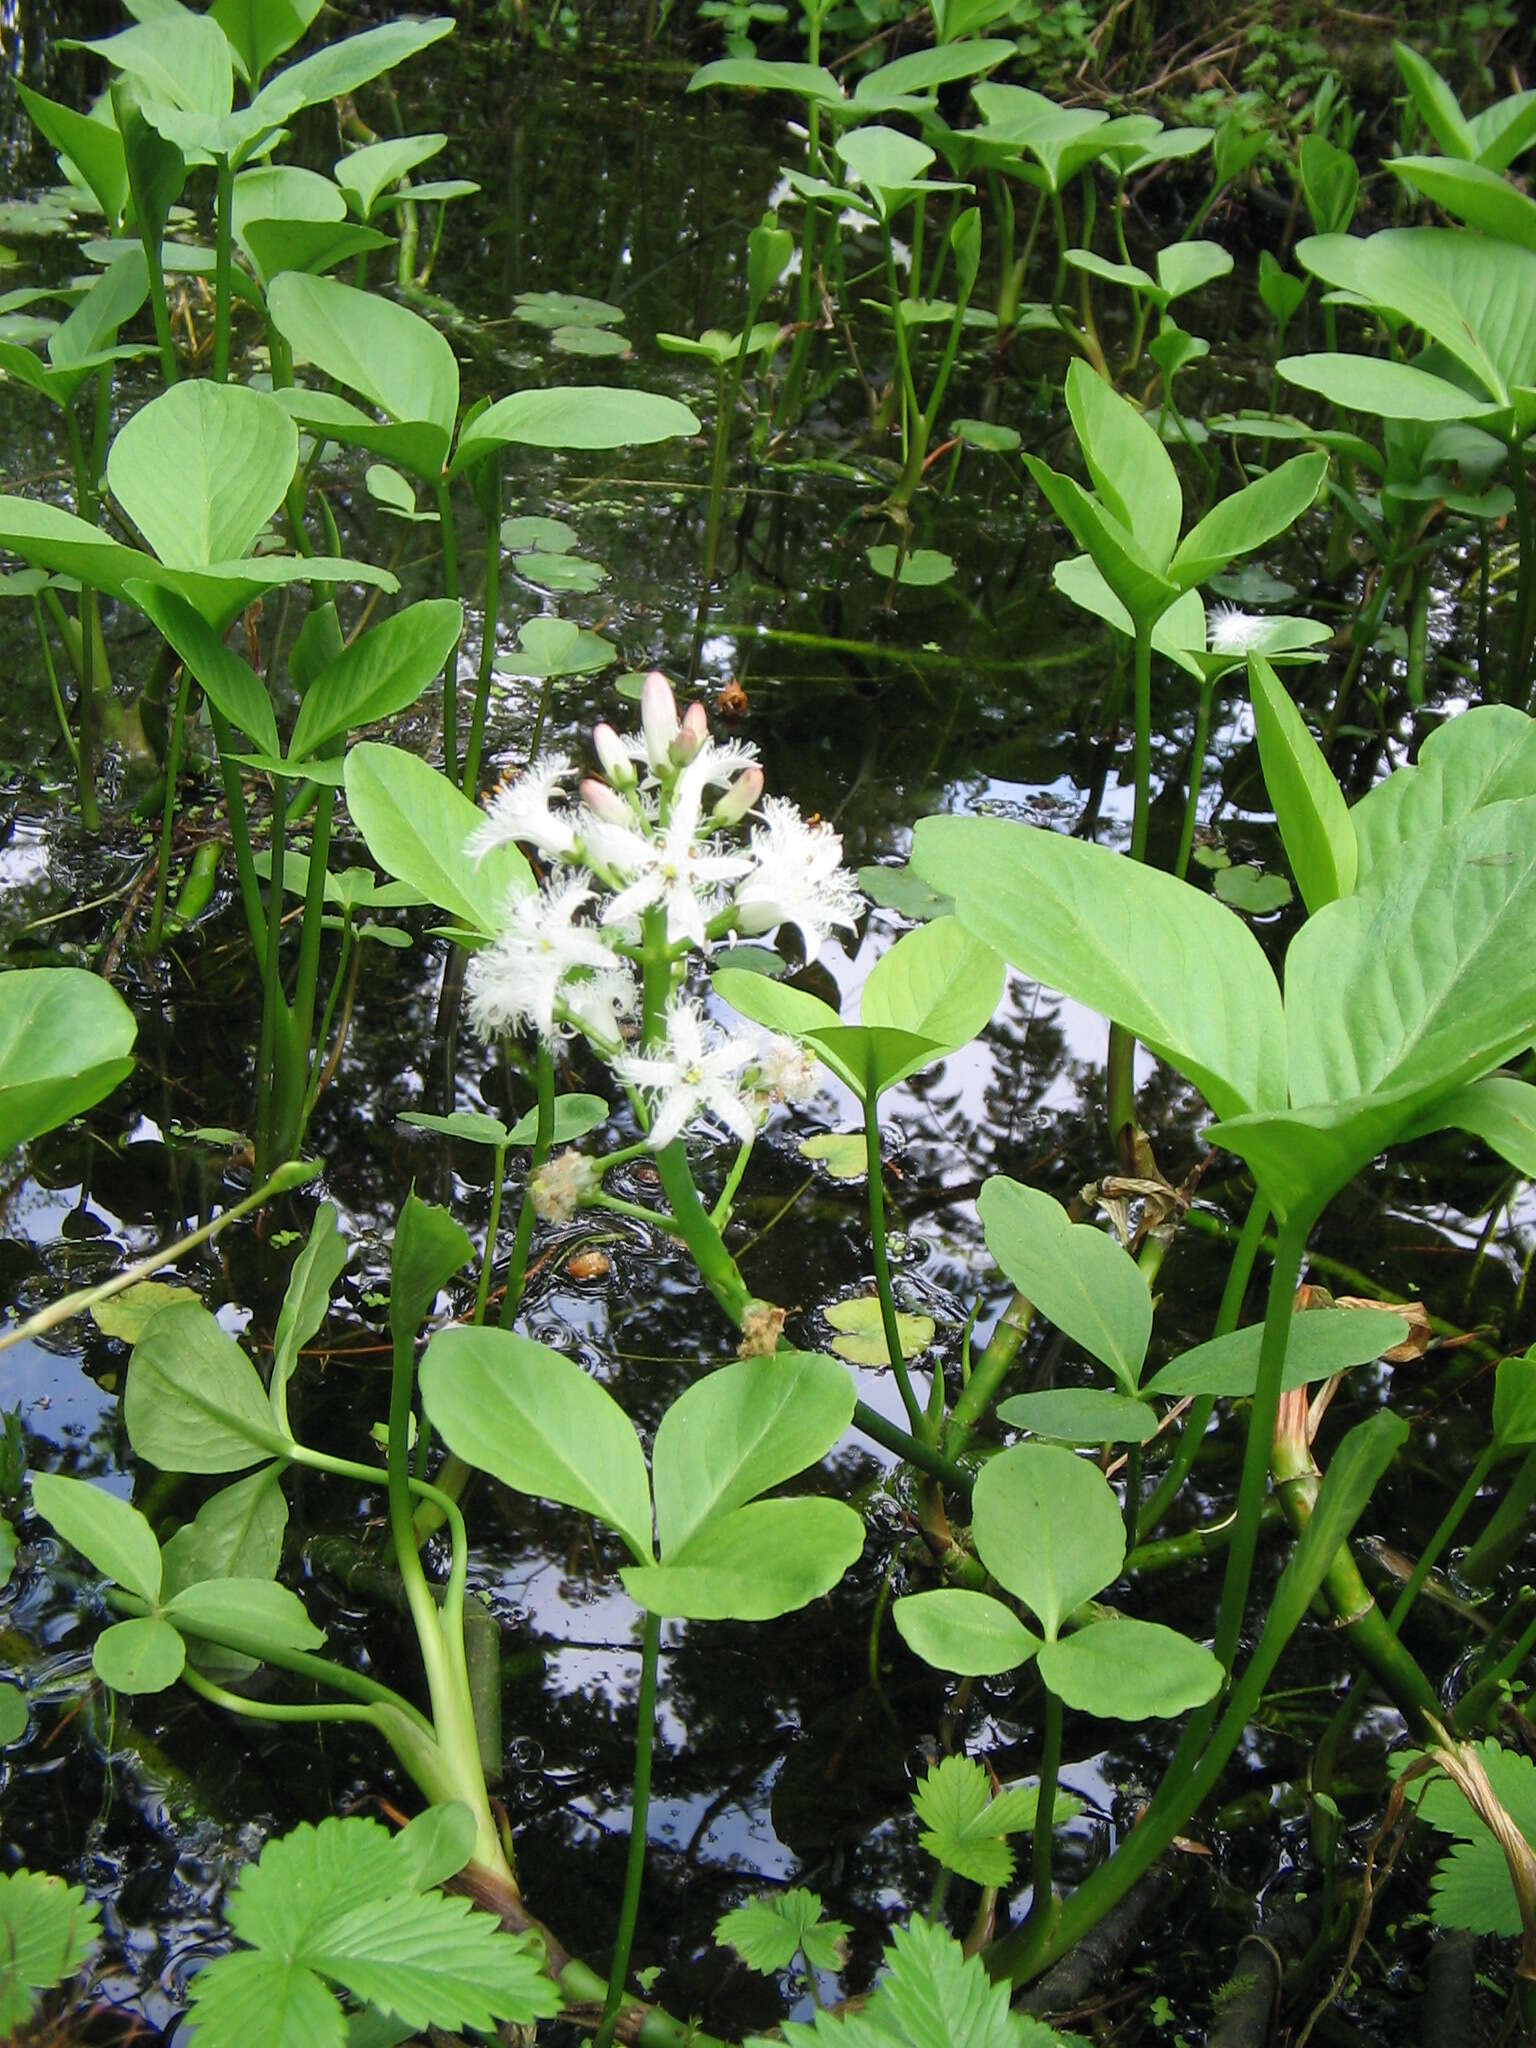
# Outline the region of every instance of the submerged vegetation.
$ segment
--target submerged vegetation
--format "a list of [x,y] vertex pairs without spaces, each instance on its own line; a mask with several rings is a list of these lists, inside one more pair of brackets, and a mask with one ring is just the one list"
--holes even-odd
[[[1456,18],[1465,102],[1415,41],[1394,44],[1390,152],[1316,44],[1251,23],[1241,90],[1218,92],[1219,54],[1156,69],[1143,12],[947,0],[914,24],[832,4],[715,6],[636,27],[649,92],[686,34],[712,50],[670,97],[782,159],[747,200],[714,297],[644,335],[586,272],[473,312],[451,295],[455,227],[486,202],[446,131],[406,124],[455,24],[443,17],[325,32],[315,0],[163,1],[74,46],[81,98],[17,88],[52,182],[1,207],[0,367],[15,416],[58,458],[0,492],[1,579],[51,731],[13,731],[18,806],[53,821],[78,902],[11,926],[0,990],[0,1133],[18,1239],[87,1251],[97,1156],[165,1155],[174,1227],[93,1255],[14,1265],[0,1449],[0,1792],[0,2036],[122,2039],[184,2019],[203,2048],[394,2042],[423,2036],[1028,2048],[1053,2040],[1316,2039],[1529,2039],[1536,2031],[1536,1845],[1526,1521],[1536,1494],[1536,1350],[1522,1327],[1536,1143],[1536,200],[1536,95],[1489,61],[1512,21]],[[519,1715],[562,1651],[590,1651],[575,1756],[627,1746],[626,1782],[582,1791],[618,1853],[574,1883],[538,1841],[539,1747]],[[185,1908],[124,1900],[100,1844],[114,1780],[179,1826],[210,1808],[198,1932],[149,1970],[136,1932]],[[1019,774],[995,736],[1049,717],[1047,615],[1093,678],[1089,774]],[[690,1846],[733,1804],[778,1854],[736,1853],[700,1936],[646,1907],[692,1801]],[[1479,1176],[1464,1283],[1393,1268],[1386,1208],[1457,1204],[1438,1176]],[[605,492],[624,519],[664,512],[680,627],[595,557]],[[889,774],[858,730],[887,668],[946,703],[930,759]],[[784,568],[774,533],[826,496],[815,622],[743,624]],[[956,557],[1008,521],[1039,580],[991,614]],[[836,1674],[835,1732],[793,1783],[802,1716],[777,1671],[821,1660]],[[808,750],[804,709],[761,674],[807,645],[845,678]],[[1193,1967],[1158,1918],[1186,1890],[1246,1924]],[[48,1813],[55,1754],[105,1786],[101,1815]],[[688,1712],[723,1727],[721,1783],[686,1773]],[[539,1638],[503,1596],[548,1566],[562,1583]],[[87,1425],[43,1417],[97,1346]],[[578,20],[502,20],[496,38],[569,44]],[[924,1273],[923,1217],[950,1212],[943,1281]],[[949,780],[938,768],[967,704],[982,736]],[[1491,1257],[1519,1264],[1493,1314],[1473,1299]],[[386,1108],[360,1194],[346,1144]],[[842,810],[873,791],[856,872]],[[770,1235],[799,1204],[813,1216],[793,1257]],[[212,1804],[197,1789],[202,1750],[231,1761]],[[914,1183],[905,1123],[932,1123]]]

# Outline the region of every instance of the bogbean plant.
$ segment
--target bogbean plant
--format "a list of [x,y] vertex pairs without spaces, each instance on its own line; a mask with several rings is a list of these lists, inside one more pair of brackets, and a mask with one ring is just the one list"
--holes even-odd
[[[284,2044],[526,2025],[562,2009],[595,2026],[600,2044],[708,2039],[628,1991],[643,1875],[663,1622],[764,1621],[803,1608],[838,1584],[867,1541],[860,1516],[826,1493],[782,1492],[852,1426],[914,1474],[921,1542],[891,1612],[908,1648],[940,1672],[1038,1682],[1035,1780],[996,1789],[973,1759],[937,1764],[919,1784],[915,1815],[942,1871],[929,1914],[896,1934],[876,1994],[862,2007],[784,2028],[785,2039],[1019,2045],[1050,2031],[1008,2010],[1008,1987],[1036,1975],[1099,1922],[1190,1820],[1248,1727],[1289,1639],[1319,1599],[1429,1755],[1497,1829],[1509,1818],[1465,1738],[1489,1721],[1536,1630],[1510,1629],[1449,1713],[1405,1638],[1417,1594],[1497,1462],[1524,1453],[1516,1488],[1536,1486],[1536,1357],[1498,1369],[1488,1446],[1389,1614],[1373,1604],[1348,1541],[1407,1427],[1388,1408],[1314,1458],[1315,1425],[1339,1375],[1369,1364],[1408,1336],[1384,1308],[1296,1302],[1309,1237],[1330,1203],[1380,1153],[1440,1129],[1474,1134],[1522,1172],[1536,1172],[1536,1091],[1502,1069],[1536,1034],[1536,726],[1512,703],[1455,717],[1351,808],[1271,663],[1307,657],[1321,630],[1308,620],[1206,613],[1201,589],[1295,523],[1349,463],[1404,485],[1436,477],[1433,429],[1474,425],[1500,449],[1522,542],[1507,696],[1524,695],[1535,637],[1523,314],[1536,252],[1487,247],[1464,229],[1344,232],[1355,189],[1315,150],[1301,168],[1317,232],[1298,260],[1350,306],[1424,336],[1414,363],[1327,352],[1281,362],[1280,375],[1404,432],[1375,470],[1371,444],[1337,431],[1265,418],[1266,437],[1318,443],[1190,516],[1166,440],[1198,445],[1169,399],[1188,342],[1169,305],[1224,266],[1195,238],[1134,265],[1117,200],[1126,180],[1205,137],[1054,105],[1013,84],[975,88],[982,125],[951,131],[935,110],[940,87],[994,71],[1011,46],[948,34],[861,80],[736,57],[694,81],[798,93],[809,109],[800,316],[780,418],[802,404],[811,360],[813,274],[846,288],[843,209],[875,228],[896,374],[890,418],[902,436],[888,508],[909,519],[966,329],[1068,331],[1067,411],[1091,488],[1028,456],[1030,477],[1083,552],[1057,570],[1058,588],[1134,643],[1131,855],[997,818],[933,817],[918,826],[911,861],[932,911],[867,974],[855,1018],[783,978],[784,959],[755,942],[790,932],[806,960],[856,928],[863,907],[833,831],[772,794],[750,744],[716,738],[658,673],[646,680],[632,736],[604,722],[584,775],[567,752],[536,751],[522,772],[478,803],[497,650],[502,457],[515,446],[614,448],[696,431],[686,407],[600,385],[462,404],[451,346],[417,310],[325,274],[383,240],[373,226],[388,184],[403,206],[449,196],[404,185],[436,137],[368,145],[337,165],[335,185],[267,160],[302,107],[353,91],[447,25],[402,23],[343,41],[267,77],[313,16],[286,5],[172,12],[92,45],[115,69],[111,97],[90,118],[28,99],[110,229],[100,273],[46,344],[0,363],[65,412],[75,511],[0,498],[0,543],[24,557],[79,678],[82,811],[92,792],[93,697],[107,683],[98,598],[150,620],[182,671],[173,735],[202,692],[218,756],[242,909],[263,984],[255,1152],[262,1185],[166,1259],[313,1174],[299,1153],[355,991],[369,912],[427,905],[467,956],[465,1003],[475,1032],[529,1066],[536,1104],[516,1124],[478,1113],[408,1121],[487,1145],[495,1197],[462,1321],[438,1320],[475,1256],[449,1212],[408,1194],[392,1245],[389,1406],[376,1455],[310,1444],[290,1418],[290,1390],[349,1258],[335,1208],[321,1204],[294,1260],[265,1377],[200,1300],[149,1313],[134,1344],[122,1396],[128,1442],[140,1460],[226,1483],[165,1537],[135,1506],[81,1480],[38,1474],[37,1513],[96,1573],[109,1615],[92,1662],[103,1684],[129,1695],[176,1685],[252,1724],[352,1724],[383,1738],[427,1809],[393,1839],[377,1822],[334,1818],[270,1844],[228,1907],[239,1947],[195,1980],[193,2017],[212,2048],[249,2038],[251,2012]],[[979,1199],[986,1245],[1015,1291],[955,1385],[896,1295],[885,1219],[880,1103],[988,1024],[1009,965],[1111,1022],[1111,1124],[1135,1138],[1129,1055],[1136,1039],[1181,1074],[1255,1189],[1211,1339],[1148,1371],[1165,1231],[1139,1254],[1040,1191],[995,1174]],[[590,1515],[624,1557],[641,1649],[630,1856],[606,1973],[572,1956],[518,1884],[514,1843],[487,1790],[493,1701],[476,1686],[467,1645],[468,1475]],[[786,1305],[761,1298],[730,1241],[733,1204],[774,1104],[803,1097],[825,1075],[861,1116],[873,1306],[901,1420],[864,1398],[838,1358],[798,1347]],[[574,1361],[518,1329],[535,1230],[583,1210],[684,1247],[738,1354],[690,1385],[645,1444],[618,1401]],[[387,1542],[420,1655],[405,1690],[327,1654],[298,1594],[278,1582],[293,1474],[322,1473],[386,1502]],[[1263,773],[1305,916],[1277,978],[1250,929],[1187,877],[1213,691],[1245,668]],[[102,1100],[131,1060],[133,1021],[100,979],[60,968],[0,979],[0,1137],[8,1146]],[[1059,1785],[1067,1714],[1183,1725],[1142,1822],[1065,1898],[1057,1897],[1057,1832],[1076,1809]],[[1211,1641],[1146,1615],[1142,1576],[1218,1402],[1247,1403],[1221,1597]],[[388,464],[393,502],[431,498],[446,594],[343,629],[340,592],[395,590],[389,572],[347,556],[323,484],[332,446]],[[1525,144],[1524,104],[1478,126],[1403,63],[1433,133],[1458,161],[1406,175],[1487,234],[1525,219],[1513,188],[1488,185]],[[0,2018],[14,2027],[79,1963],[91,1933],[78,1899],[38,1879],[6,1879]],[[695,343],[719,375],[706,576],[713,576],[733,415],[750,355],[765,377],[782,331],[756,319],[786,267],[785,231],[766,223],[749,249],[747,320]],[[1153,655],[1195,677],[1200,717],[1181,841],[1171,873],[1148,864]],[[813,1893],[754,1902],[720,1924],[752,1967],[840,1961]],[[1133,292],[1132,367],[1152,312],[1163,385],[1155,426],[1110,383],[1087,279]],[[472,503],[485,545],[481,644],[461,752],[456,485]],[[1031,1896],[1019,1925],[966,1956],[942,1923],[953,1879],[981,1887],[979,1931],[1014,1878],[1012,1835],[1029,1835]],[[1087,1360],[1079,1386],[998,1400],[1030,1315]],[[147,297],[165,387],[110,436],[112,364]],[[211,274],[212,378],[182,377],[165,277]],[[445,772],[355,730],[405,711],[442,676]],[[1244,1657],[1255,1559],[1270,1486],[1296,1541]],[[213,171],[214,249],[167,242],[173,208],[192,172]],[[996,314],[977,318],[983,221],[971,185],[1005,204]],[[1034,316],[1020,296],[1047,208],[1056,236],[1056,280]],[[271,389],[232,380],[242,306],[262,333]],[[1096,164],[1116,181],[1116,259],[1092,251]],[[332,865],[337,793],[381,876]],[[507,1260],[501,1258],[502,1183],[513,1151],[530,1155]],[[611,1177],[643,1156],[655,1166],[653,1204],[614,1192]],[[1240,1316],[1267,1227],[1274,1223],[1264,1316]],[[557,1093],[573,1054],[603,1070],[609,1095]],[[711,1199],[700,1162],[723,1131],[736,1148]],[[1012,244],[1012,185],[1037,194],[1022,254]],[[944,333],[924,391],[913,344],[930,323]],[[6,1332],[7,1344],[88,1305],[81,1296]],[[302,902],[293,957],[284,959],[285,894]],[[1149,1492],[1148,1446],[1182,1427]],[[1083,278],[1082,325],[1063,304],[1068,272]],[[1066,199],[1080,193],[1083,246],[1071,245]],[[441,1532],[447,1563],[435,1584],[426,1538]],[[90,441],[73,408],[94,380]]]

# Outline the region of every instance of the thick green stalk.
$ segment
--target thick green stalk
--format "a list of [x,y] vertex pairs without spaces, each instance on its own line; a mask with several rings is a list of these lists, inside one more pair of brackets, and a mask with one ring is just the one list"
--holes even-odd
[[660,1617],[648,1612],[645,1618],[637,1715],[636,1750],[626,1875],[619,1922],[601,2020],[596,2034],[594,2048],[611,2048],[624,1995],[643,1880],[656,1713],[657,1676],[660,1644]]
[[1021,1293],[1015,1292],[1001,1315],[981,1355],[950,1411],[943,1448],[951,1458],[962,1454],[977,1423],[989,1412],[994,1398],[1018,1354],[1033,1317],[1033,1307]]
[[1529,706],[1533,695],[1532,658],[1536,645],[1536,518],[1533,513],[1530,479],[1521,438],[1517,435],[1510,448],[1510,470],[1514,496],[1519,550],[1516,597],[1512,621],[1510,671],[1502,697]]
[[1063,1709],[1059,1697],[1046,1690],[1040,1773],[1032,1846],[1033,1895],[1024,1930],[1049,1927],[1055,1905],[1053,1882],[1054,1812],[1062,1744]]
[[228,153],[216,156],[217,200],[215,274],[215,334],[213,368],[214,382],[228,382],[231,333],[233,165]]
[[288,785],[283,777],[274,778],[270,851],[271,863],[266,921],[267,944],[263,961],[263,1008],[257,1072],[256,1151],[257,1172],[270,1171],[273,1163],[274,1117],[279,1008],[286,1008],[281,987],[281,950],[282,904],[286,847],[286,812]]
[[157,876],[147,942],[151,950],[157,949],[160,943],[167,893],[182,738],[190,686],[190,671],[183,665],[172,718],[165,765],[165,790],[162,815]]
[[493,1147],[493,1175],[491,1199],[480,1275],[472,1321],[475,1326],[483,1325],[488,1296],[503,1197],[506,1156],[506,1146]]
[[440,1608],[426,1579],[413,1530],[412,1483],[408,1465],[414,1372],[414,1333],[396,1332],[393,1349],[387,1456],[388,1517],[396,1562],[420,1648],[431,1703],[435,1748],[442,1766],[430,1797],[462,1800],[477,1818],[476,1859],[514,1882],[488,1803],[463,1642],[464,1553],[462,1520],[456,1506],[437,1496],[454,1532],[454,1563]]
[[865,1091],[864,1120],[870,1228],[878,1297],[889,1359],[913,1436],[924,1443],[934,1443],[934,1430],[918,1399],[910,1377],[900,1336],[889,1264],[883,1199],[883,1170],[875,1089],[871,1084]]
[[463,792],[472,801],[476,801],[496,649],[500,591],[501,551],[500,533],[502,502],[500,454],[487,459],[484,476],[476,478],[476,495],[483,513],[485,553],[483,586],[481,646],[476,688],[464,769]]
[[1305,1244],[1314,1219],[1311,1213],[1297,1214],[1282,1223],[1269,1285],[1257,1384],[1250,1413],[1240,1480],[1236,1522],[1229,1552],[1213,1648],[1218,1660],[1230,1671],[1238,1647],[1269,1473],[1284,1363]]
[[235,745],[231,727],[210,700],[208,709],[219,757],[220,771],[230,823],[242,904],[252,945],[261,959],[265,957],[268,941],[267,921],[262,904],[259,878],[256,873],[239,763],[234,760]]
[[[457,637],[446,659],[443,674],[443,728],[446,771],[450,780],[459,784],[458,741],[457,671],[460,642]],[[457,600],[460,595],[456,545],[450,489],[446,479],[439,479],[435,486],[435,499],[438,512],[442,556],[444,597]]]
[[1214,692],[1214,684],[1206,681],[1200,688],[1191,752],[1188,789],[1179,845],[1173,872],[1180,881],[1186,878],[1192,853]]
[[716,374],[717,407],[706,522],[703,580],[706,593],[713,587],[717,559],[728,463],[729,444],[733,415],[727,395],[727,380],[724,366],[718,366]]
[[[1135,633],[1134,681],[1134,805],[1130,858],[1144,862],[1149,832],[1150,802],[1151,624],[1138,620]],[[1129,1134],[1135,1127],[1134,1061],[1136,1040],[1121,1024],[1111,1021],[1106,1066],[1106,1098],[1111,1140],[1124,1155],[1127,1151]]]
[[547,1047],[541,1041],[536,1056],[536,1077],[538,1096],[538,1111],[535,1137],[521,1199],[500,1318],[500,1328],[512,1329],[522,1301],[535,1220],[535,1211],[529,1185],[533,1175],[548,1159],[553,1138],[554,1116],[554,1074],[552,1058]]

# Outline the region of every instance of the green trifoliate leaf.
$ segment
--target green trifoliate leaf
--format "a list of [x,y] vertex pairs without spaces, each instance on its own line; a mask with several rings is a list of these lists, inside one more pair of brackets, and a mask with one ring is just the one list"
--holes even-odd
[[721,1917],[715,1928],[715,1941],[734,1950],[748,1968],[768,1976],[788,1967],[797,1953],[803,1953],[808,1963],[817,1969],[836,1970],[842,1966],[845,1941],[850,1929],[845,1922],[823,1918],[823,1901],[815,1892],[795,1886],[782,1893],[758,1896]]
[[1039,1650],[1040,1642],[1006,1606],[990,1595],[957,1588],[944,1588],[902,1597],[893,1604],[893,1618],[899,1634],[917,1656],[938,1669],[969,1675],[992,1676],[1011,1671],[1028,1661]]
[[[912,1804],[923,1829],[920,1845],[943,1866],[979,1884],[999,1888],[1012,1881],[1014,1854],[1006,1837],[1034,1830],[1039,1788],[1034,1784],[1016,1786],[994,1793],[987,1769],[973,1759],[952,1755],[929,1769],[912,1795]],[[1058,1824],[1082,1809],[1079,1801],[1069,1798],[1052,1809]]]

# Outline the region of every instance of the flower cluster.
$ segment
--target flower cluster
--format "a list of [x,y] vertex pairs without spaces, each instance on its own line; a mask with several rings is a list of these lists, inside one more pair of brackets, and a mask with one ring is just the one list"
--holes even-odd
[[[841,837],[824,823],[808,823],[790,801],[763,797],[764,778],[753,745],[712,739],[701,704],[680,715],[667,679],[653,672],[643,686],[639,734],[623,736],[601,723],[592,736],[602,774],[581,779],[568,755],[548,752],[492,796],[469,847],[478,856],[510,841],[540,857],[549,871],[539,890],[509,894],[503,930],[470,963],[466,982],[470,1020],[482,1039],[531,1030],[545,1040],[579,1031],[654,1108],[649,1141],[659,1149],[702,1115],[747,1140],[769,1102],[810,1091],[815,1064],[788,1041],[722,1034],[685,991],[689,961],[721,943],[793,927],[809,960],[837,929],[852,930],[862,899],[842,864]],[[666,966],[666,1006],[653,1004],[644,1046],[626,1045],[626,1025],[641,1016],[645,962],[654,996],[658,957]]]

